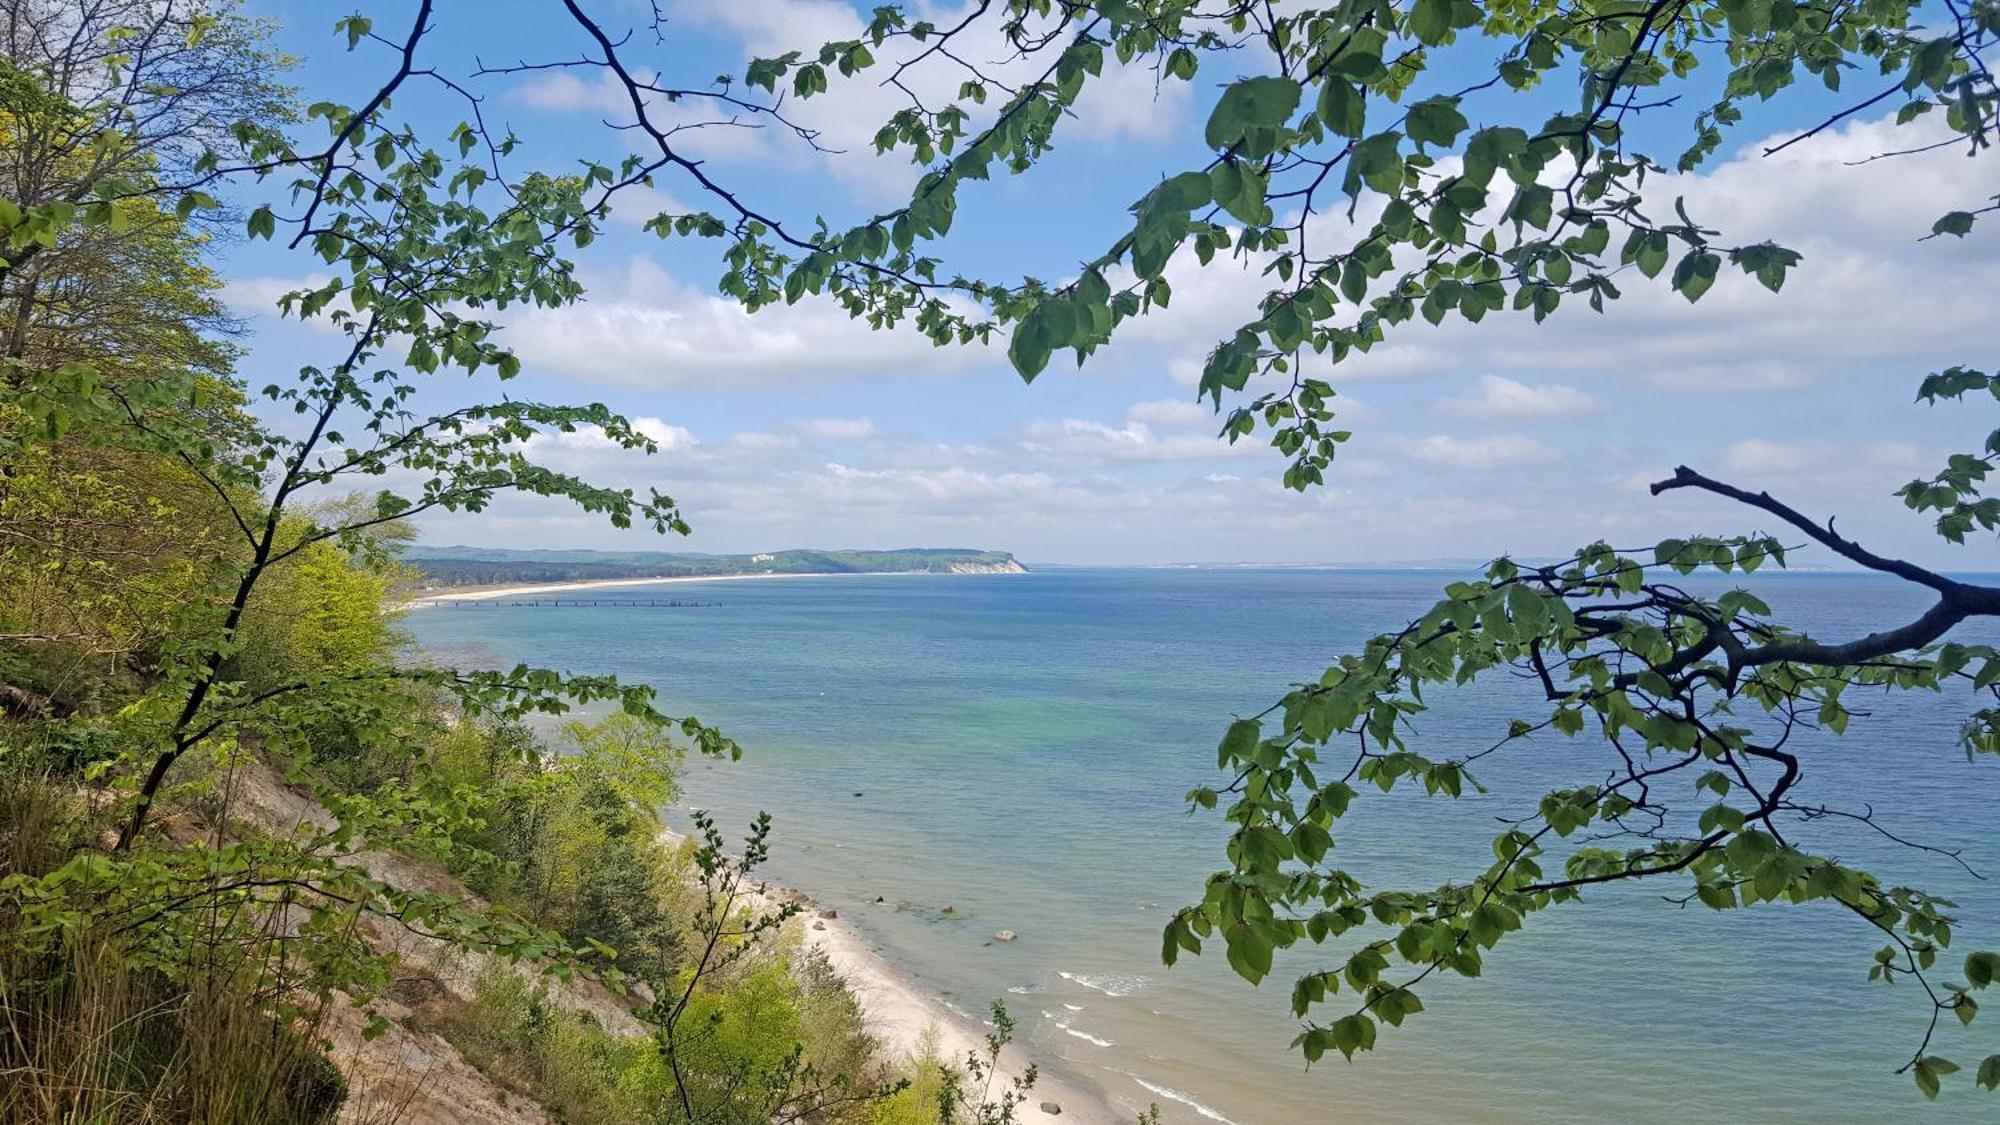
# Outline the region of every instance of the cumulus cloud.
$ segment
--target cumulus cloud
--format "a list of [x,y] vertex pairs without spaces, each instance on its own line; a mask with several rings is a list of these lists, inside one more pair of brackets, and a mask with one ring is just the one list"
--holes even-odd
[[[861,201],[877,205],[909,192],[922,170],[904,159],[876,157],[874,134],[915,96],[933,107],[956,95],[965,74],[937,57],[901,75],[909,93],[881,80],[895,66],[925,51],[928,44],[902,37],[876,47],[877,66],[852,79],[830,74],[830,90],[812,99],[788,99],[783,122],[693,98],[647,100],[649,114],[664,128],[681,127],[676,147],[703,157],[811,167],[826,173]],[[717,70],[740,75],[749,60],[801,50],[812,56],[824,42],[863,38],[866,18],[859,8],[834,0],[678,0],[671,11],[730,43],[740,55],[735,61],[718,60]],[[1113,59],[1085,91],[1060,135],[1081,140],[1159,142],[1179,133],[1189,116],[1194,94],[1185,81],[1160,82],[1146,59],[1123,65]],[[510,91],[514,100],[546,112],[594,113],[618,123],[632,118],[629,95],[608,71],[548,71],[521,78]],[[1017,86],[1035,75],[1045,62],[1017,56],[996,22],[989,19],[961,33],[955,48],[996,82]],[[914,14],[944,28],[962,21],[970,4],[921,4]],[[971,107],[975,129],[997,113],[999,98]],[[812,134],[810,145],[792,128]]]
[[1155,426],[1198,429],[1202,428],[1219,429],[1219,420],[1214,408],[1203,403],[1182,399],[1159,399],[1139,402],[1128,408],[1127,415],[1133,421]]
[[1448,435],[1433,435],[1417,441],[1411,448],[1411,454],[1420,461],[1457,469],[1487,470],[1551,464],[1562,459],[1560,450],[1519,434],[1502,434],[1476,438],[1460,438]]
[[1813,462],[1809,449],[1798,443],[1759,439],[1750,439],[1733,443],[1723,454],[1724,468],[1732,473],[1761,475],[1794,473],[1803,469]]
[[1856,471],[1878,474],[1928,471],[1943,461],[1942,451],[1929,457],[1917,443],[1899,440],[1872,439],[1849,443],[1820,440],[1781,440],[1754,438],[1735,442],[1722,451],[1721,462],[1726,471],[1750,476],[1782,476],[1805,473],[1823,476],[1852,474]]
[[872,419],[864,418],[819,418],[802,420],[790,424],[790,428],[810,437],[854,440],[873,436],[876,431]]
[[[1897,159],[1858,163],[1870,155],[1931,140],[1919,126],[1900,128],[1887,119],[1853,121],[1768,158],[1762,151],[1783,137],[1751,140],[1733,157],[1694,173],[1656,175],[1647,184],[1652,209],[1670,215],[1676,198],[1725,245],[1771,239],[1804,255],[1779,294],[1729,267],[1699,303],[1691,304],[1665,284],[1628,271],[1618,279],[1623,295],[1599,315],[1574,298],[1543,325],[1514,312],[1470,324],[1454,317],[1436,328],[1416,321],[1391,329],[1387,341],[1332,368],[1308,356],[1310,370],[1344,388],[1356,382],[1501,378],[1525,385],[1553,378],[1585,395],[1605,393],[1600,384],[1694,393],[1790,391],[1842,378],[1890,375],[1905,379],[1986,351],[1992,292],[2000,292],[2000,256],[1992,253],[1996,224],[1977,227],[1970,238],[1920,241],[1940,213],[1991,197],[1990,170],[1955,146]],[[1250,319],[1269,284],[1259,261],[1203,267],[1185,250],[1168,263],[1174,298],[1171,312],[1145,317],[1124,330],[1105,357],[1163,367],[1184,385],[1196,382],[1207,350]],[[1322,248],[1347,244],[1372,216],[1365,207],[1352,224],[1338,211],[1313,218],[1309,239]],[[1482,387],[1457,401],[1471,413],[1515,418]]]
[[1034,423],[1024,429],[1022,447],[1032,453],[1070,457],[1080,456],[1125,461],[1156,461],[1213,458],[1252,447],[1226,445],[1210,435],[1189,433],[1159,434],[1143,422],[1129,421],[1119,426],[1081,419],[1067,419]]
[[587,110],[601,114],[629,113],[631,106],[628,90],[610,69],[593,67],[576,71],[558,70],[538,72],[519,81],[509,93],[514,100],[537,109],[560,112]]
[[528,364],[610,384],[664,388],[717,387],[720,381],[821,381],[838,377],[894,377],[948,373],[969,367],[984,354],[980,346],[939,348],[910,328],[876,331],[850,317],[829,299],[811,299],[750,314],[733,301],[678,280],[648,259],[632,258],[619,276],[598,281],[586,302],[566,309],[525,309],[507,318],[505,339]]
[[1506,377],[1488,374],[1481,376],[1476,391],[1468,395],[1444,400],[1443,407],[1451,412],[1486,419],[1525,420],[1572,418],[1593,413],[1602,408],[1602,402],[1598,397],[1571,386],[1559,384],[1529,385]]

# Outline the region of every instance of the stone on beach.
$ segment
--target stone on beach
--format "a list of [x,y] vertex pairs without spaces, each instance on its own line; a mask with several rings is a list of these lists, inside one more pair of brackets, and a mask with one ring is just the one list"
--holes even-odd
[[1062,1111],[1058,1103],[1051,1101],[1044,1101],[1040,1103],[1040,1108],[1043,1112],[1052,1116],[1060,1115]]
[[1016,941],[1018,935],[1014,931],[1007,929],[1002,929],[995,934],[995,941],[1004,943]]

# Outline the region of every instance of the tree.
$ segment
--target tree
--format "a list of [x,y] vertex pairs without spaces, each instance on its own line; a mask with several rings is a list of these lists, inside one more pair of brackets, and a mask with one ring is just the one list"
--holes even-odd
[[[625,32],[562,0],[583,50],[450,76],[426,62],[432,2],[390,36],[361,14],[338,22],[350,48],[382,51],[389,73],[359,107],[314,103],[327,143],[304,146],[271,125],[240,121],[172,176],[100,179],[63,199],[0,211],[11,247],[47,246],[74,221],[108,224],[125,198],[173,198],[177,213],[208,214],[207,185],[277,178],[291,194],[252,209],[246,231],[309,251],[339,276],[286,298],[287,311],[331,321],[348,342],[334,362],[265,389],[265,409],[298,415],[303,431],[268,432],[212,458],[144,393],[67,369],[40,374],[23,401],[55,426],[121,414],[229,499],[248,489],[261,504],[231,509],[245,552],[216,630],[173,663],[158,696],[172,701],[138,781],[121,849],[138,839],[166,774],[183,755],[303,694],[335,706],[350,683],[313,678],[246,695],[221,676],[256,584],[294,552],[328,541],[364,551],[374,527],[430,509],[477,510],[504,490],[563,496],[616,522],[684,529],[671,500],[606,491],[533,465],[518,444],[540,429],[594,425],[628,448],[649,443],[608,409],[500,402],[424,416],[408,412],[418,384],[445,368],[508,377],[518,366],[485,319],[513,303],[567,304],[580,292],[558,243],[587,244],[617,193],[670,176],[700,207],[655,216],[655,234],[721,240],[722,290],[753,309],[822,294],[879,328],[908,323],[942,345],[1009,335],[1013,365],[1032,380],[1065,348],[1083,362],[1130,319],[1167,308],[1174,257],[1247,262],[1273,280],[1257,315],[1211,352],[1200,383],[1231,442],[1266,430],[1296,489],[1320,483],[1347,433],[1333,427],[1337,365],[1414,321],[1526,312],[1539,320],[1575,300],[1600,309],[1639,274],[1697,301],[1726,267],[1780,289],[1799,254],[1647,197],[1648,175],[1710,159],[1751,100],[1777,99],[1810,76],[1844,101],[1794,145],[1861,111],[1892,108],[1916,147],[1990,147],[2000,95],[1984,57],[2000,34],[2000,3],[1818,5],[1662,0],[1535,5],[1464,0],[1358,0],[1287,10],[1233,0],[1209,8],[1177,0],[973,3],[948,26],[878,7],[864,36],[752,62],[741,81],[677,81]],[[1994,612],[1991,592],[1874,555],[1777,501],[1688,471],[1660,483],[1738,498],[1827,549],[1937,591],[1938,606],[1901,630],[1824,646],[1768,621],[1747,591],[1702,600],[1661,579],[1659,567],[1736,568],[1783,561],[1778,537],[1692,537],[1659,545],[1652,564],[1597,544],[1557,567],[1523,569],[1503,559],[1405,632],[1381,639],[1281,702],[1279,730],[1239,720],[1221,746],[1235,826],[1225,868],[1167,930],[1168,954],[1218,932],[1243,975],[1262,977],[1275,947],[1342,935],[1371,914],[1397,932],[1302,980],[1294,1000],[1303,1018],[1343,979],[1360,994],[1358,1011],[1300,1035],[1307,1055],[1360,1050],[1422,1006],[1410,986],[1435,972],[1477,972],[1481,950],[1540,910],[1610,880],[1686,875],[1703,901],[1831,900],[1890,935],[1878,976],[1925,980],[1935,1010],[1970,1020],[1995,956],[1968,958],[1963,990],[1929,984],[1951,922],[1941,902],[1812,855],[1785,826],[1796,770],[1783,739],[1808,708],[1837,730],[1846,688],[1971,682],[1990,690],[1986,650],[1941,642],[1952,624]],[[1404,743],[1418,683],[1475,676],[1506,665],[1541,677],[1551,710],[1509,736],[1585,730],[1635,757],[1609,778],[1591,766],[1499,841],[1497,864],[1460,885],[1385,893],[1322,861],[1355,779],[1460,792],[1469,761],[1427,761]],[[1135,200],[1132,224],[1059,280],[993,281],[955,272],[929,251],[954,225],[962,185],[1035,166],[1112,63],[1149,67],[1160,83],[1223,80],[1201,140],[1210,155]],[[911,98],[875,138],[923,169],[908,204],[849,226],[774,214],[686,153],[662,105],[695,101],[773,123],[812,145],[787,103],[878,75]],[[471,81],[550,66],[599,69],[630,102],[620,121],[645,151],[568,177],[505,173],[518,142],[489,131]],[[556,708],[563,693],[648,702],[616,684],[520,669],[511,674],[408,673],[487,711]],[[1904,492],[1953,539],[2000,523],[2000,505],[1978,494],[1998,442]],[[374,515],[288,529],[287,514],[312,491],[394,473],[418,483],[379,494]],[[443,153],[388,117],[401,90],[422,82],[466,108]],[[1711,88],[1679,156],[1658,160],[1635,143],[1636,126]],[[1637,834],[1632,851],[1573,850],[1559,878],[1540,872],[1540,848],[1587,822]],[[1688,778],[1720,799],[1689,834],[1666,810],[1653,769]],[[1927,1095],[1954,1069],[1925,1039],[1907,1066]],[[1358,739],[1346,777],[1322,777],[1318,747],[1339,732]],[[1925,384],[1934,399],[1992,389],[1989,376],[1954,369]],[[1941,215],[1931,234],[1966,237],[1999,197]],[[731,748],[717,733],[686,719],[682,729],[710,751]],[[1576,102],[1550,113],[1538,92],[1567,85]],[[1985,711],[1968,745],[1988,749],[1995,720]],[[1390,953],[1414,966],[1414,980],[1387,978]],[[2000,1060],[1978,1076],[2000,1086]]]
[[[1893,112],[1913,151],[1955,144],[1978,156],[1993,143],[2000,92],[1983,56],[2000,36],[2000,7],[1988,1],[1945,6],[1652,2],[1533,5],[1455,0],[1352,0],[1286,11],[1249,3],[974,3],[944,24],[896,4],[876,9],[865,36],[753,61],[743,84],[772,98],[743,108],[782,118],[783,94],[806,100],[870,72],[910,97],[875,139],[924,169],[908,204],[844,229],[787,225],[712,180],[655,114],[661,100],[738,98],[734,87],[680,88],[572,1],[564,4],[588,42],[581,58],[528,61],[500,73],[552,66],[602,68],[630,95],[629,127],[652,144],[640,173],[679,172],[717,213],[657,218],[654,230],[729,238],[723,289],[753,309],[825,293],[877,326],[909,322],[941,345],[1009,333],[1012,364],[1031,380],[1064,348],[1083,362],[1127,321],[1169,305],[1171,259],[1235,257],[1273,279],[1258,315],[1210,353],[1200,384],[1232,442],[1266,430],[1295,489],[1320,484],[1347,432],[1333,427],[1337,365],[1414,321],[1527,312],[1540,322],[1569,300],[1600,310],[1639,274],[1696,301],[1730,268],[1778,291],[1801,256],[1748,232],[1719,232],[1646,191],[1649,174],[1702,166],[1753,101],[1777,99],[1808,77],[1839,97],[1841,107],[1769,152],[1800,144],[1861,111]],[[1503,558],[1403,631],[1377,639],[1262,715],[1232,724],[1219,752],[1231,782],[1189,794],[1196,806],[1229,805],[1228,865],[1165,932],[1166,960],[1218,933],[1236,970],[1254,981],[1269,973],[1275,948],[1341,937],[1372,920],[1391,931],[1298,981],[1293,1000],[1306,1057],[1361,1050],[1423,1007],[1413,987],[1436,972],[1479,973],[1482,953],[1534,913],[1608,882],[1679,876],[1693,898],[1717,909],[1765,901],[1834,903],[1886,936],[1873,977],[1920,980],[1934,1012],[1970,1022],[2000,955],[1972,953],[1959,984],[1937,967],[1953,928],[1949,903],[1812,853],[1803,824],[1867,811],[1804,804],[1791,794],[1806,766],[1785,746],[1800,724],[1846,728],[1845,691],[1995,687],[1994,650],[1947,640],[1954,625],[2000,613],[2000,592],[1881,556],[1773,498],[1681,468],[1653,490],[1699,489],[1746,504],[1787,534],[1935,592],[1936,605],[1904,626],[1845,642],[1821,642],[1777,622],[1749,590],[1704,599],[1675,586],[1670,574],[1783,565],[1787,541],[1771,534],[1673,539],[1640,556],[1594,543],[1563,564],[1523,568]],[[926,249],[952,228],[962,185],[1035,166],[1114,58],[1170,83],[1218,70],[1224,84],[1202,131],[1209,159],[1161,181],[1132,205],[1133,224],[1061,281],[996,282],[953,273]],[[1424,684],[1461,683],[1504,668],[1541,683],[1549,711],[1517,722],[1488,755],[1550,730],[1617,753],[1608,774],[1591,764],[1496,840],[1494,865],[1436,889],[1380,890],[1327,861],[1334,826],[1365,782],[1457,797],[1480,756],[1433,761],[1411,747]],[[1901,494],[1953,542],[2000,525],[2000,503],[1979,493],[2000,449],[2000,433]],[[1637,127],[1698,93],[1695,77],[1720,69],[1719,94],[1694,113],[1685,149],[1661,160],[1634,143]],[[1954,368],[1923,383],[1930,402],[2000,389],[1991,376]],[[1957,1066],[1932,1052],[1928,1033],[1904,1066],[1928,1097]],[[1941,215],[1928,235],[1966,237],[1999,195]],[[1630,847],[1574,846],[1547,872],[1545,848],[1587,825]],[[1983,709],[1967,725],[1968,754],[1995,750],[1996,711]],[[1681,780],[1716,799],[1689,822],[1665,794]],[[1356,995],[1353,1012],[1324,1023],[1314,1013],[1344,980]],[[1549,112],[1533,91],[1573,85],[1575,104]],[[2000,1088],[1998,1055],[1979,1067],[1978,1082]]]
[[[420,415],[409,406],[421,383],[449,370],[509,379],[519,367],[479,315],[514,303],[563,304],[579,293],[555,242],[588,230],[587,179],[529,174],[488,183],[481,159],[448,159],[382,119],[395,79],[359,112],[323,102],[309,116],[331,122],[328,148],[294,148],[289,103],[271,83],[262,29],[226,3],[135,2],[10,8],[0,158],[11,171],[0,205],[1,282],[19,281],[0,430],[8,557],[32,574],[50,560],[124,564],[140,583],[122,591],[93,570],[55,594],[142,595],[138,622],[101,627],[130,681],[115,707],[3,733],[8,747],[63,758],[69,783],[101,787],[123,822],[109,848],[82,846],[63,863],[0,874],[0,908],[29,958],[77,933],[113,943],[134,966],[172,974],[232,942],[217,964],[248,975],[283,1023],[340,991],[364,1001],[388,980],[386,960],[355,932],[363,918],[570,971],[596,952],[518,919],[377,879],[351,861],[360,849],[448,840],[468,816],[466,797],[430,775],[401,778],[363,795],[319,787],[337,822],[291,839],[236,833],[218,819],[202,847],[158,839],[150,819],[190,754],[226,771],[247,748],[295,748],[332,729],[368,747],[389,746],[442,718],[510,717],[604,700],[664,727],[645,690],[535,669],[485,672],[399,666],[385,622],[380,569],[409,516],[434,508],[476,510],[510,489],[564,497],[623,526],[637,518],[662,531],[683,526],[669,499],[604,489],[536,465],[522,447],[538,431],[593,426],[627,449],[652,443],[606,407],[495,401]],[[230,215],[204,188],[227,182],[248,193],[273,178],[311,198],[295,235],[334,275],[326,287],[290,296],[288,311],[329,320],[342,344],[331,360],[268,384],[259,398],[300,425],[253,422],[228,349],[208,335],[221,324],[198,253],[203,228]],[[719,733],[689,718],[672,727],[712,754],[735,749]],[[80,496],[77,457],[95,458],[113,488]],[[75,647],[34,618],[35,633],[0,641]],[[248,233],[269,236],[276,221],[269,204],[250,212]],[[356,490],[394,473],[402,488]],[[151,543],[157,531],[189,543]]]
[[242,121],[282,122],[289,111],[286,90],[274,80],[290,63],[266,47],[269,25],[241,17],[233,0],[94,0],[86,5],[55,0],[20,0],[0,18],[0,192],[9,239],[0,256],[0,301],[17,333],[36,303],[41,278],[28,265],[56,250],[58,237],[76,238],[70,222],[81,211],[91,227],[122,233],[131,218],[110,203],[161,181],[181,183],[200,177],[196,165]]

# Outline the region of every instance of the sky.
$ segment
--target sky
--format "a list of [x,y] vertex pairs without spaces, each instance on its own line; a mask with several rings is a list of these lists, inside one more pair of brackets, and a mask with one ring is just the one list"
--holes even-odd
[[[1761,150],[1826,115],[1827,96],[1804,91],[1752,111],[1721,154],[1696,174],[1655,178],[1648,199],[1680,198],[1727,242],[1773,239],[1805,256],[1780,295],[1728,274],[1696,305],[1634,275],[1605,315],[1567,306],[1542,326],[1514,314],[1412,328],[1328,373],[1350,440],[1320,486],[1302,495],[1281,487],[1282,458],[1262,444],[1226,445],[1194,386],[1205,353],[1250,318],[1265,284],[1251,271],[1174,259],[1172,308],[1134,323],[1080,371],[1062,358],[1026,386],[995,346],[937,349],[910,331],[871,331],[820,300],[748,314],[715,293],[715,244],[666,244],[639,227],[666,200],[700,204],[695,184],[666,180],[616,213],[602,238],[575,256],[590,293],[576,308],[503,313],[503,336],[525,363],[510,396],[603,402],[639,421],[661,452],[639,458],[586,431],[535,442],[538,458],[610,484],[657,487],[676,498],[694,530],[687,538],[619,531],[553,501],[507,497],[482,514],[423,519],[424,543],[744,552],[796,547],[958,546],[1012,551],[1030,564],[1347,563],[1558,555],[1597,538],[1634,548],[1677,533],[1773,531],[1767,518],[1700,495],[1649,496],[1645,486],[1683,463],[1826,516],[1877,550],[1966,570],[1994,569],[1992,541],[1951,549],[1891,494],[1997,424],[1991,404],[1933,408],[1913,401],[1920,376],[1953,363],[1992,369],[1991,335],[2000,301],[2000,222],[1983,222],[1968,238],[1921,240],[1942,212],[1974,206],[2000,188],[2000,160],[1966,158],[1962,147],[1871,163],[1865,158],[1927,138],[1866,114],[1769,158]],[[1107,72],[1041,169],[964,191],[945,258],[971,275],[1064,277],[1105,248],[1130,204],[1161,177],[1204,163],[1200,128],[1227,73],[1162,88],[1137,67]],[[816,152],[781,131],[725,124],[688,135],[694,152],[759,208],[787,216],[852,218],[892,207],[916,175],[902,157],[875,157],[868,140],[900,96],[868,79],[792,108],[832,152]],[[864,16],[840,0],[665,0],[666,37],[655,40],[644,1],[596,0],[589,7],[609,30],[635,28],[628,59],[690,86],[743,68],[746,59],[858,34]],[[628,111],[595,72],[553,70],[478,79],[485,115],[523,138],[522,166],[562,170],[581,157],[616,160],[636,138],[612,127]],[[255,333],[241,371],[253,387],[330,356],[332,336],[275,315],[275,297],[310,280],[314,263],[278,242],[224,246],[225,297]],[[577,58],[587,45],[554,5],[526,0],[441,0],[421,62],[463,75],[475,65]],[[386,51],[347,53],[330,26],[346,10],[304,0],[252,0],[247,9],[276,20],[305,100],[361,101],[392,65]],[[1668,156],[1683,147],[1697,98],[1648,117],[1640,139]],[[382,34],[403,35],[415,3],[366,4]],[[424,125],[449,108],[413,93],[395,112]],[[1522,114],[1519,104],[1485,102],[1488,116]],[[940,24],[960,8],[924,6]]]

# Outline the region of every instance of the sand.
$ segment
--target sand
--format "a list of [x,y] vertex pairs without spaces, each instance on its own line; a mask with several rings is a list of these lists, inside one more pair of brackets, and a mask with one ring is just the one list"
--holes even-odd
[[[819,919],[810,910],[793,922],[803,926],[807,944],[820,950],[845,980],[864,1010],[870,1031],[882,1040],[892,1054],[915,1055],[923,1049],[929,1036],[944,1060],[961,1064],[968,1053],[986,1054],[985,1036],[990,1029],[955,1012],[906,979],[885,958],[867,946],[855,930],[838,919]],[[1106,1125],[1133,1120],[1132,1115],[1119,1112],[1102,1096],[1062,1080],[1017,1043],[1003,1051],[999,1075],[990,1087],[994,1098],[1030,1063],[1039,1063],[1038,1080],[1016,1113],[1016,1120],[1028,1123],[1064,1122]],[[1060,1106],[1060,1116],[1046,1113],[1039,1107],[1046,1102]]]
[[[893,1056],[914,1056],[931,1047],[947,1062],[961,1065],[968,1054],[985,1054],[987,1026],[956,1011],[909,980],[842,918],[820,918],[821,904],[811,904],[793,920],[808,947],[818,949],[846,981],[864,1011],[868,1026]],[[1016,1109],[1016,1119],[1026,1125],[1119,1125],[1134,1119],[1096,1092],[1063,1080],[1018,1043],[1005,1050],[989,1096],[997,1097],[1030,1063],[1039,1063],[1037,1080],[1025,1103]],[[475,601],[623,587],[760,579],[861,577],[858,573],[810,574],[756,574],[600,580],[440,591],[411,600],[410,608],[450,601]],[[774,908],[780,899],[794,897],[773,886],[766,895],[755,896],[764,910]],[[1060,1114],[1050,1114],[1040,1107],[1046,1102],[1060,1106]],[[922,575],[930,572],[886,572],[878,576],[896,574]]]
[[[745,905],[761,914],[776,910],[785,902],[797,903],[800,909],[787,924],[801,934],[805,950],[818,949],[843,979],[861,1007],[869,1031],[880,1040],[891,1057],[915,1057],[931,1049],[947,1064],[962,1066],[969,1053],[986,1057],[989,1026],[959,1013],[909,979],[841,917],[826,918],[827,906],[796,890],[767,882],[740,892]],[[1017,1041],[1004,1051],[987,1096],[997,1099],[1030,1064],[1038,1065],[1037,1081],[1015,1113],[1015,1120],[1028,1125],[1062,1122],[1071,1125],[1125,1125],[1137,1117],[1117,1108],[1104,1096],[1051,1073],[1046,1060],[1036,1058]],[[688,837],[666,828],[660,838],[677,847]],[[1052,1102],[1060,1111],[1052,1115],[1040,1107]]]

